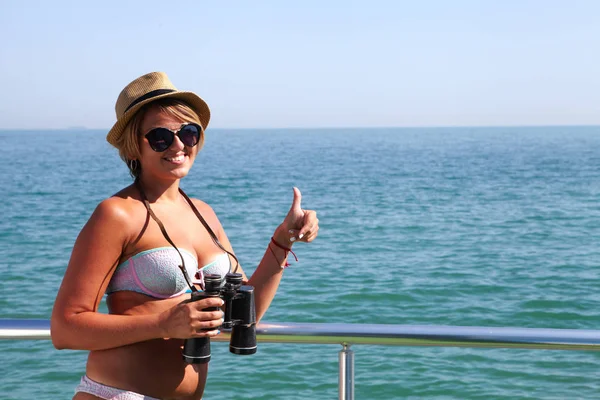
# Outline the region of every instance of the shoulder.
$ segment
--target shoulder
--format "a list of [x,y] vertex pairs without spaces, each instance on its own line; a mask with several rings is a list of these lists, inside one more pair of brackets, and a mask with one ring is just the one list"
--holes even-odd
[[128,212],[130,211],[127,202],[122,199],[114,197],[111,197],[104,200],[97,205],[91,217],[94,218],[105,221],[122,221],[126,220],[130,213]]
[[103,248],[107,253],[112,249],[121,249],[128,243],[135,234],[134,225],[139,225],[138,221],[142,221],[143,217],[143,206],[135,206],[135,200],[126,196],[114,195],[99,203],[94,210],[78,236],[77,242],[80,248],[84,248],[88,251],[93,251],[90,249]]
[[123,226],[128,224],[135,215],[135,214],[141,210],[141,204],[140,199],[128,188],[126,188],[99,203],[96,207],[90,219],[91,220],[97,223],[115,224]]

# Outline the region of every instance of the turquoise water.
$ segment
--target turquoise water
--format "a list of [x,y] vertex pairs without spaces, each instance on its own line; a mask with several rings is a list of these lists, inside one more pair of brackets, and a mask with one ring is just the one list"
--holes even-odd
[[[600,127],[559,127],[549,128],[368,129],[235,131],[209,130],[205,146],[193,170],[181,185],[187,192],[208,202],[216,210],[246,271],[252,272],[264,251],[272,232],[290,207],[293,185],[302,189],[304,207],[318,210],[321,228],[317,241],[296,246],[300,262],[287,270],[278,294],[264,319],[275,322],[328,322],[497,326],[600,329]],[[4,144],[0,175],[4,199],[0,222],[0,318],[48,318],[76,235],[98,202],[130,182],[125,166],[104,139],[104,132],[52,131],[18,132],[0,131],[0,141]],[[600,399],[600,354],[581,352],[481,349],[355,346],[356,399]],[[337,354],[341,346],[263,344],[252,358],[230,355],[225,344],[213,344],[213,359],[205,399],[331,399],[337,397]],[[49,341],[2,341],[0,345],[0,397],[10,399],[67,399],[84,371],[86,352],[54,350]]]

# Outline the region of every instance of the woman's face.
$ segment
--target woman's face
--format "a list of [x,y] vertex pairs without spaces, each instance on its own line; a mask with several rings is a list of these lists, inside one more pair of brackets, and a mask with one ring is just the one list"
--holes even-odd
[[140,127],[140,141],[141,157],[140,161],[142,168],[142,174],[154,176],[159,179],[180,179],[186,176],[192,166],[198,151],[198,145],[193,147],[189,147],[183,144],[179,137],[175,135],[173,142],[169,148],[163,152],[156,152],[150,146],[145,136],[148,132],[155,128],[166,128],[174,132],[178,132],[182,124],[190,121],[182,121],[175,117],[165,113],[155,106],[151,106],[146,112]]

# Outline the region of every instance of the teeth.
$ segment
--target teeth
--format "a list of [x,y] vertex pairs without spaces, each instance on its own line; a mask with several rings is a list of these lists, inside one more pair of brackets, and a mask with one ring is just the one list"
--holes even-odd
[[168,158],[164,158],[168,161],[174,162],[183,161],[183,160],[185,156],[183,155],[179,155],[179,156]]

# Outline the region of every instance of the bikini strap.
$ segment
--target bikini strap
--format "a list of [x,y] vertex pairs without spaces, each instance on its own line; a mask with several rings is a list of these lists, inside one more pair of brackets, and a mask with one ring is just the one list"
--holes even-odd
[[136,186],[140,192],[143,202],[149,214],[158,225],[163,235],[170,245],[175,248],[181,259],[181,265],[179,267],[183,273],[185,279],[192,292],[196,292],[198,291],[192,283],[185,267],[185,261],[182,254],[177,247],[173,242],[169,236],[164,226],[158,217],[154,213],[151,208],[148,200],[138,180],[136,178],[135,182]]
[[197,209],[193,202],[181,188],[179,188],[179,191],[188,203],[197,217],[203,225],[211,237],[214,243],[222,250],[235,259],[236,263],[236,266],[233,272],[237,271],[239,267],[239,262],[236,256],[232,253],[224,248],[218,239],[218,238],[209,225]]

